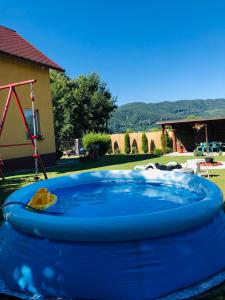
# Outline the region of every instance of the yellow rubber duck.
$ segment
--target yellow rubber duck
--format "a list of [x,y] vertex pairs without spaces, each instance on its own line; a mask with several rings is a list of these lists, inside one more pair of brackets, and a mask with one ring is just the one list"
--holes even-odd
[[41,210],[46,209],[54,205],[57,200],[57,196],[53,194],[50,193],[47,188],[39,188],[35,194],[31,199],[28,204],[30,206],[36,209],[40,209]]

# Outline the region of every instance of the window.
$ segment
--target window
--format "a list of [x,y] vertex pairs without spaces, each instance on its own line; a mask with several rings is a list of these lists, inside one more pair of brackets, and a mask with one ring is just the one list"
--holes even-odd
[[[33,119],[32,114],[32,110],[30,109],[24,109],[24,114],[29,128],[32,135],[34,135]],[[40,126],[39,111],[37,110],[35,110],[35,114],[36,126],[37,136],[40,136],[41,134],[40,130]],[[29,136],[27,132],[27,139],[29,139]]]

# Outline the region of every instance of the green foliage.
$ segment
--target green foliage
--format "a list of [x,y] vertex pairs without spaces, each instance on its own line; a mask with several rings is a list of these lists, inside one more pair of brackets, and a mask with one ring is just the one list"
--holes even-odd
[[219,116],[223,117],[225,114],[225,99],[209,99],[207,100],[184,100],[171,102],[167,101],[156,103],[145,103],[139,102],[129,103],[118,107],[112,115],[112,117],[109,121],[109,130],[114,133],[125,132],[128,127],[131,132],[142,131],[147,131],[150,129],[158,127],[157,131],[161,127],[156,125],[156,123],[161,120],[172,120],[188,118],[191,119],[195,116],[200,117],[212,117]]
[[111,139],[110,138],[109,146],[107,152],[110,156],[113,152]]
[[148,153],[149,149],[148,148],[148,141],[147,137],[145,133],[143,133],[142,136],[142,152],[144,153]]
[[114,152],[115,155],[117,155],[121,154],[121,152],[119,148],[117,148]]
[[199,150],[194,150],[193,154],[195,155],[193,156],[203,156],[203,152]]
[[96,147],[98,150],[98,154],[101,156],[105,155],[109,149],[111,140],[110,135],[103,133],[97,133],[91,132],[87,134],[85,134],[82,138],[82,143],[84,147],[88,150],[94,147]]
[[60,159],[63,155],[63,151],[62,151],[59,149],[56,150],[56,155],[57,159]]
[[50,74],[53,109],[55,125],[56,143],[59,144],[61,139],[67,139],[78,138],[91,131],[94,132],[108,132],[107,124],[112,112],[116,107],[116,99],[112,97],[111,93],[104,82],[102,82],[97,74],[92,74],[85,76],[80,76],[76,79],[72,79],[64,74],[52,70]]
[[114,148],[113,146],[114,150],[114,154],[117,155],[115,154],[120,154],[121,152],[119,148],[119,146],[116,140],[114,143]]
[[167,154],[172,152],[171,147],[165,147],[164,153]]
[[136,139],[134,139],[132,143],[132,147],[131,152],[133,154],[138,154],[138,148]]
[[150,153],[154,153],[155,148],[156,148],[154,140],[151,139],[150,144]]
[[[169,135],[168,131],[166,129],[164,135],[164,140],[165,150],[164,152],[166,153],[172,152],[172,139]],[[161,135],[161,143],[163,149],[163,135]],[[166,151],[167,149],[167,152]]]
[[124,150],[125,154],[130,154],[131,150],[130,141],[129,133],[127,131],[124,136]]
[[219,156],[222,156],[223,155],[223,151],[219,151]]
[[158,148],[155,148],[154,151],[154,155],[159,156],[163,155],[163,150]]

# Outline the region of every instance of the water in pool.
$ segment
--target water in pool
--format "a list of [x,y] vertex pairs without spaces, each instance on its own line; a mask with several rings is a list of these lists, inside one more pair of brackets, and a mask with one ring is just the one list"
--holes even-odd
[[58,200],[54,206],[48,209],[48,211],[62,212],[64,216],[89,217],[108,217],[143,214],[167,210],[190,204],[197,201],[201,200],[199,195],[186,189],[180,187],[176,187],[158,183],[143,182],[120,181],[116,182],[108,181],[91,184],[84,184],[65,189],[56,189],[52,192],[57,195]]

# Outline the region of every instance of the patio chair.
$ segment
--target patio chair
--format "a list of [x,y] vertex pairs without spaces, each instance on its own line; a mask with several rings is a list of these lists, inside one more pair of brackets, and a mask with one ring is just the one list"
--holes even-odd
[[201,166],[200,162],[197,162],[196,165],[197,166],[196,171],[196,175],[201,176],[207,176],[209,179],[209,171],[207,166],[205,166],[204,170]]
[[206,144],[203,142],[200,143],[201,149],[201,150],[203,153],[206,152]]
[[215,149],[215,152],[219,152],[219,144],[216,142],[210,142],[209,145],[209,151],[213,153]]
[[202,145],[201,144],[197,144],[196,142],[195,146],[195,150],[200,151],[202,151]]
[[221,147],[221,151],[225,151],[225,143],[221,142],[221,146],[219,147]]
[[201,165],[201,162],[205,162],[205,159],[190,159],[192,160],[187,160],[187,161],[183,166],[187,168],[192,168],[194,170],[194,174],[198,175],[199,176],[207,176],[209,179],[209,174],[208,167],[206,166],[204,166],[204,169]]

